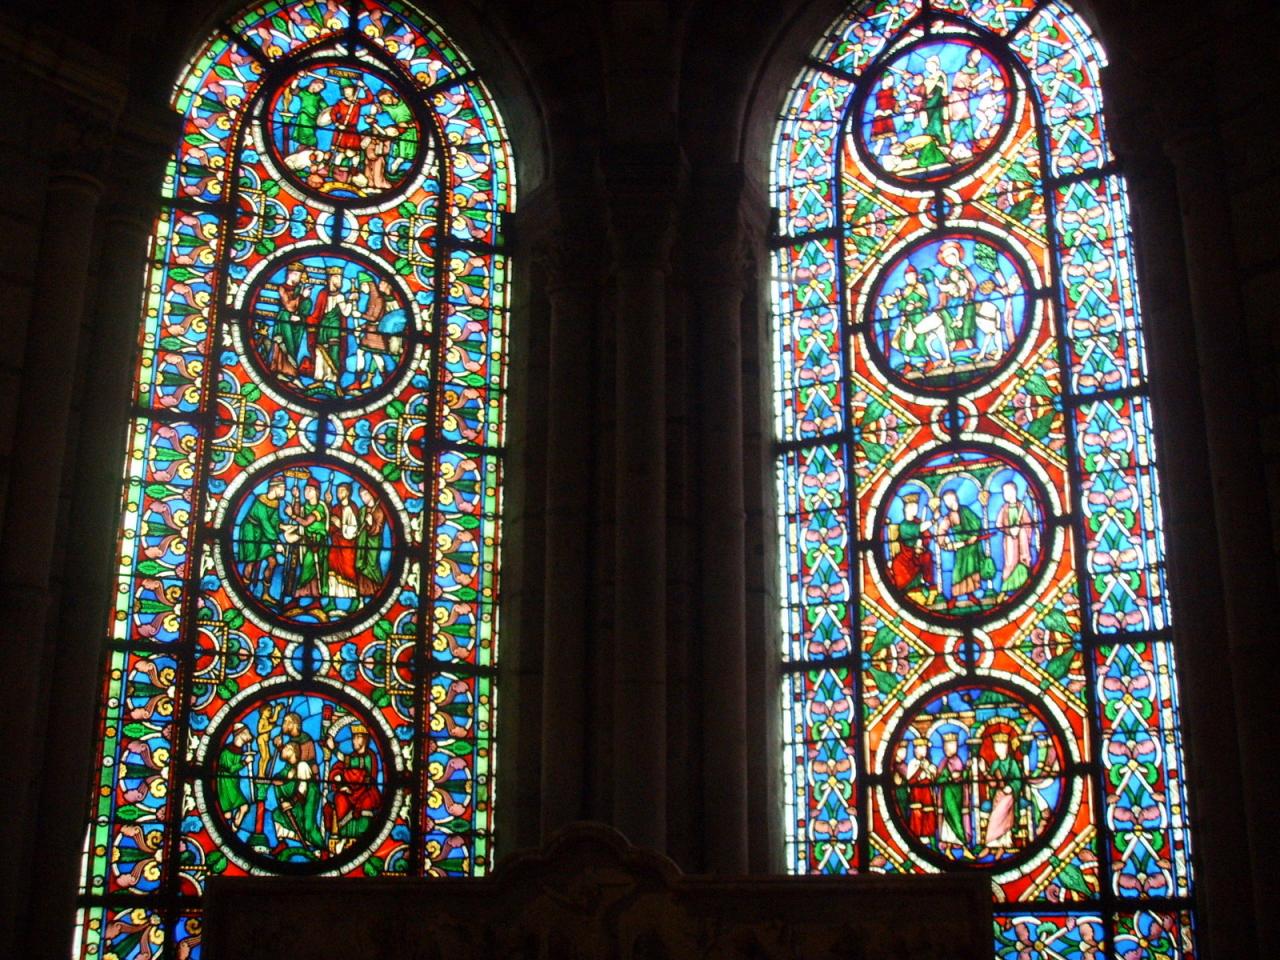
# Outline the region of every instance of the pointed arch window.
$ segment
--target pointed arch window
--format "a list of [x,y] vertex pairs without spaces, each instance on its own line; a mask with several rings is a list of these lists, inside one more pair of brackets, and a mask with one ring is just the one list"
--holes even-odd
[[1081,19],[1059,0],[882,0],[855,6],[824,36],[789,94],[776,134],[771,187],[779,221],[772,285],[781,531],[787,861],[796,873],[983,871],[994,882],[996,955],[1192,957],[1190,844],[1155,452],[1124,178],[1108,147],[1099,75],[1105,55]]
[[242,874],[475,875],[491,860],[494,683],[508,261],[502,234],[514,202],[513,163],[500,118],[475,68],[431,21],[398,0],[266,0],[224,23],[195,54],[173,92],[182,131],[168,167],[148,263],[124,481],[116,588],[108,637],[100,722],[100,758],[87,835],[77,936],[79,956],[191,956],[200,942],[201,897],[210,876]]

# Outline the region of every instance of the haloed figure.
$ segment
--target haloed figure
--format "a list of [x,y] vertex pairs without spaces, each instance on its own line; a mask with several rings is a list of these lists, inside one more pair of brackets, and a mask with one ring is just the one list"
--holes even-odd
[[328,562],[329,597],[349,599],[356,596],[357,563],[356,556],[356,538],[360,529],[359,512],[352,500],[352,485],[343,482],[336,487],[337,501],[330,511],[330,542]]
[[981,541],[981,521],[976,512],[969,507],[960,503],[956,490],[946,490],[942,496],[942,513],[935,526],[940,545],[954,556],[951,593],[953,598],[975,593],[981,588],[983,551]]
[[1007,592],[1015,591],[1024,585],[1029,577],[1033,562],[1034,517],[1029,506],[1021,500],[1017,485],[1010,480],[1002,484],[1003,505],[997,515],[996,524],[1003,538],[1001,575],[1002,579],[1002,589]]
[[1014,847],[1014,836],[1023,790],[1023,770],[1017,758],[1012,752],[1009,733],[1001,731],[991,734],[991,745],[994,758],[988,765],[986,772],[991,805],[984,838],[984,845],[991,850],[1008,849]]

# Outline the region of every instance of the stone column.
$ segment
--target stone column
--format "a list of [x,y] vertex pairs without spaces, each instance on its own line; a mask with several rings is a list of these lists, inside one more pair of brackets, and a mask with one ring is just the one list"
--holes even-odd
[[546,449],[545,552],[541,780],[541,825],[544,839],[557,829],[585,816],[588,713],[587,652],[588,508],[591,498],[591,398],[594,385],[595,327],[599,290],[596,269],[599,260],[585,216],[561,218],[545,251],[546,293],[550,308]]
[[719,873],[746,873],[748,865],[748,840],[745,495],[743,422],[742,313],[750,251],[749,228],[740,213],[744,183],[741,173],[733,169],[698,178],[696,193],[699,199],[695,243],[700,253],[690,277],[690,296],[694,305],[699,403],[696,410],[697,464],[701,490],[698,529],[700,584],[701,735],[702,801],[706,870]]
[[667,793],[666,580],[666,290],[682,166],[660,161],[652,163],[619,163],[605,169],[609,200],[611,250],[614,258],[616,342],[615,612],[614,635],[612,798],[614,824],[635,844],[665,850]]
[[137,117],[123,126],[113,153],[107,195],[113,198],[102,219],[87,333],[86,354],[73,408],[78,433],[65,548],[57,594],[59,598],[49,697],[52,708],[43,733],[44,772],[39,801],[41,853],[34,863],[33,887],[45,901],[44,909],[33,912],[29,943],[57,944],[62,954],[70,949],[68,917],[73,916],[88,787],[95,769],[96,705],[101,683],[101,655],[116,568],[115,548],[124,452],[143,296],[144,263],[158,205],[160,179],[173,137],[173,117],[167,115],[146,121]]
[[51,665],[55,562],[66,455],[74,436],[70,416],[84,298],[101,182],[88,171],[63,166],[48,181],[33,287],[33,300],[23,366],[9,488],[0,534],[0,609],[4,610],[6,638],[0,653],[12,668],[6,670],[5,709],[0,711],[0,742],[15,746],[5,776],[10,785],[2,834],[3,890],[28,890],[37,836],[30,826],[36,819],[40,771],[37,767]]
[[[1280,945],[1280,919],[1270,907],[1280,896],[1280,881],[1273,866],[1280,855],[1280,839],[1272,825],[1276,809],[1280,809],[1280,782],[1262,759],[1274,743],[1274,710],[1276,674],[1275,628],[1269,600],[1277,594],[1269,526],[1259,521],[1268,489],[1257,457],[1260,441],[1249,381],[1250,346],[1245,331],[1233,240],[1230,205],[1224,188],[1221,155],[1214,129],[1180,123],[1165,144],[1176,178],[1195,339],[1212,481],[1210,501],[1216,518],[1225,618],[1214,638],[1202,637],[1229,657],[1243,792],[1243,816],[1248,837],[1258,941],[1262,956],[1268,953],[1265,944]],[[1206,751],[1216,750],[1216,730],[1197,731]],[[1237,871],[1244,865],[1232,860]]]
[[[1198,334],[1188,279],[1188,257],[1174,168],[1163,151],[1161,133],[1145,118],[1113,109],[1111,129],[1132,202],[1135,248],[1152,379],[1151,389],[1161,467],[1162,494],[1189,769],[1190,801],[1195,847],[1198,851],[1197,886],[1210,922],[1201,926],[1200,943],[1214,956],[1254,956],[1251,907],[1241,902],[1241,892],[1252,887],[1241,879],[1239,865],[1249,861],[1247,837],[1238,817],[1243,805],[1236,713],[1222,707],[1234,700],[1231,662],[1223,656],[1224,584],[1227,566],[1213,509],[1205,510],[1206,492],[1213,488],[1209,444],[1210,429],[1202,379],[1207,374],[1198,357],[1205,330]],[[1107,77],[1109,88],[1127,90],[1139,82],[1116,66]]]

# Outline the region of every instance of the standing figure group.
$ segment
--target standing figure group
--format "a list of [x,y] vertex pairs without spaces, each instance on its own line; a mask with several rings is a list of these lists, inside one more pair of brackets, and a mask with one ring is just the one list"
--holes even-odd
[[869,146],[878,163],[889,173],[909,178],[920,177],[970,161],[996,137],[1004,117],[1006,92],[1003,74],[980,48],[943,42],[908,54],[905,60],[887,69],[869,99]]
[[[1011,479],[1001,483],[1002,504],[986,524],[978,511],[986,512],[991,499],[985,490],[978,490],[974,503],[962,501],[961,493],[967,486],[946,486],[938,497],[916,488],[899,496],[901,516],[887,525],[887,573],[892,584],[925,609],[962,613],[990,607],[1025,585],[1040,558],[1039,517],[1035,507]],[[998,535],[998,550],[992,547]]]
[[225,823],[257,854],[280,860],[317,860],[339,855],[365,834],[382,806],[382,774],[378,752],[371,747],[369,729],[348,715],[335,713],[326,706],[318,738],[305,731],[303,716],[284,701],[273,701],[258,709],[254,730],[244,722],[235,723],[216,756],[214,798]]
[[297,76],[278,97],[274,143],[285,166],[310,187],[324,192],[362,196],[391,190],[404,180],[419,151],[419,129],[411,108],[390,86],[353,71],[329,68]]
[[[269,372],[308,397],[338,397],[362,393],[379,385],[394,368],[403,344],[405,314],[388,279],[360,270],[349,277],[355,266],[327,265],[320,257],[289,263],[282,279],[266,285],[255,301],[254,346]],[[313,278],[316,273],[324,277],[322,284]]]
[[264,492],[257,494],[241,513],[233,546],[238,569],[245,587],[263,603],[284,614],[310,619],[325,614],[347,612],[381,590],[388,570],[389,530],[385,510],[377,498],[367,497],[363,504],[355,501],[351,482],[332,483],[331,499],[322,498],[320,481],[302,471],[287,471],[269,478]]
[[1019,750],[1019,736],[1011,726],[994,723],[967,740],[958,729],[944,729],[935,739],[941,747],[940,756],[929,738],[918,736],[895,744],[891,773],[893,796],[903,824],[912,836],[954,860],[995,860],[1026,847],[1044,831],[1059,788],[1053,748],[1046,741],[1036,745],[1035,759]]

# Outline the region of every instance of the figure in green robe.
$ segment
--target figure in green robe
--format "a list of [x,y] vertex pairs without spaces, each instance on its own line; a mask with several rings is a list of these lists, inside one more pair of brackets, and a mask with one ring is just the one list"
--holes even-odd
[[989,75],[979,68],[983,53],[977,48],[972,48],[966,58],[966,62],[955,75],[950,107],[951,132],[955,143],[964,145],[969,153],[975,149],[977,140],[973,118],[973,107],[980,94],[989,84]]
[[903,284],[885,301],[884,310],[892,317],[895,312],[898,317],[887,322],[896,323],[891,343],[910,361],[925,359],[928,355],[925,337],[916,333],[918,325],[930,307],[930,299],[924,284],[919,280],[916,268],[909,262],[903,271]]
[[249,808],[250,801],[242,785],[242,777],[245,767],[251,762],[251,757],[245,753],[245,747],[253,740],[253,734],[243,723],[237,723],[233,728],[231,739],[223,745],[216,760],[216,796],[218,808],[234,830],[238,830]]
[[271,372],[286,377],[296,377],[301,359],[301,350],[304,339],[304,316],[311,310],[311,302],[306,296],[303,269],[299,264],[293,264],[287,269],[285,281],[277,286],[276,290],[279,307],[275,317],[272,331],[276,349],[267,362]]
[[398,176],[412,165],[418,153],[419,145],[419,132],[410,107],[391,90],[384,88],[377,96],[382,109],[390,118],[398,133],[392,145],[391,155],[388,162],[388,171],[394,176]]
[[978,514],[967,506],[960,504],[955,490],[948,490],[942,495],[943,509],[942,516],[934,523],[940,545],[954,554],[951,595],[955,597],[976,592],[981,586],[984,555],[982,540],[982,525]]
[[381,503],[375,500],[361,508],[358,534],[356,540],[356,590],[361,597],[373,596],[382,588],[385,578],[382,559],[383,533],[386,523],[386,515]]
[[[938,148],[950,142],[946,126],[948,106],[948,85],[946,76],[937,57],[930,57],[926,62],[923,80],[923,111],[925,115],[924,132],[932,138]],[[946,163],[946,156],[942,155],[942,162]]]
[[253,589],[258,589],[263,600],[269,602],[273,600],[271,593],[272,582],[277,565],[282,531],[280,504],[285,494],[285,480],[283,476],[275,476],[269,481],[266,493],[257,495],[240,524],[235,545],[237,562],[243,565],[246,583]]
[[272,814],[277,837],[295,840],[312,856],[326,845],[318,817],[320,798],[315,765],[299,758],[298,745],[289,741],[280,749],[280,760],[284,768],[276,784],[276,808]]
[[327,505],[320,500],[319,484],[313,479],[308,481],[304,489],[304,498],[302,504],[294,504],[291,515],[296,522],[295,530],[299,545],[298,556],[298,565],[293,593],[300,597],[318,598],[327,594],[329,511]]
[[293,89],[295,112],[291,133],[296,149],[314,149],[318,147],[317,130],[319,114],[327,107],[322,96],[326,81],[314,76],[303,86],[300,79]]
[[897,810],[905,815],[910,809],[909,764],[907,753],[907,745],[905,741],[900,741],[895,746],[892,771],[894,796]]
[[965,794],[967,785],[965,775],[965,764],[958,754],[959,736],[954,733],[944,733],[943,738],[944,757],[937,770],[937,777],[939,784],[939,797],[942,815],[939,831],[939,840],[942,845],[968,847],[967,832],[965,828]]

